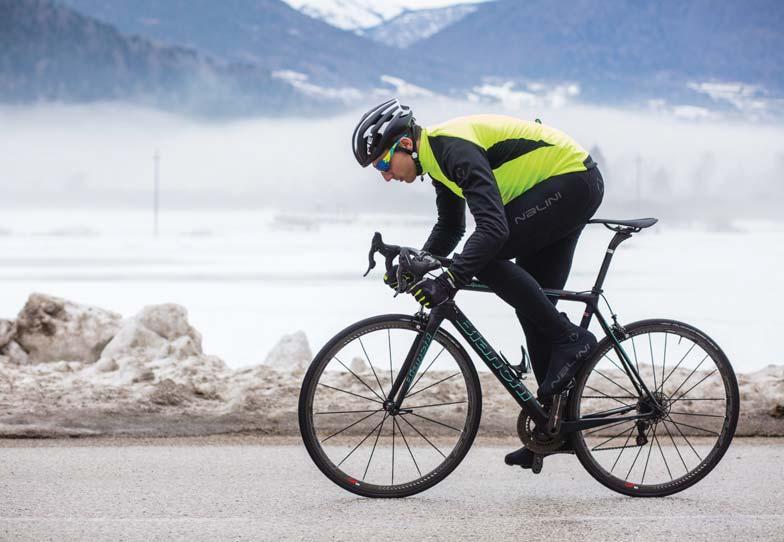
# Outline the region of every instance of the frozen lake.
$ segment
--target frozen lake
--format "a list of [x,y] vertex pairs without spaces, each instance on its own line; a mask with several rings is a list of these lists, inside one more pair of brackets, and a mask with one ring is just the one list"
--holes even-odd
[[[432,218],[397,216],[284,216],[272,211],[166,211],[161,214],[159,237],[152,236],[152,215],[146,211],[4,211],[0,219],[0,317],[14,318],[31,292],[42,292],[110,309],[129,317],[145,305],[172,302],[187,306],[192,324],[203,334],[204,351],[222,357],[232,368],[261,363],[282,334],[305,330],[314,353],[334,333],[361,318],[385,312],[413,313],[417,307],[410,295],[394,298],[381,281],[383,262],[366,278],[367,254],[373,231],[381,231],[387,243],[420,246],[430,230]],[[660,224],[625,242],[618,250],[605,285],[607,296],[622,323],[657,316],[687,321],[703,329],[721,345],[738,371],[746,372],[784,361],[775,341],[784,294],[780,288],[784,278],[784,224],[739,221],[725,232]],[[458,295],[458,303],[490,341],[515,361],[523,335],[511,309],[493,296],[467,292]],[[588,227],[581,240],[567,289],[588,289],[592,284],[612,233],[598,225]],[[565,302],[558,306],[576,320],[583,307]]]

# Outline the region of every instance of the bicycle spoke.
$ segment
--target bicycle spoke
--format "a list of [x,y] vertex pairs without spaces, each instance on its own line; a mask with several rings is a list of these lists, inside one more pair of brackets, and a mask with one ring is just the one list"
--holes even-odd
[[314,412],[313,415],[331,414],[335,414],[358,413],[377,412],[383,409],[378,409],[376,410],[359,410],[337,411],[330,411]]
[[445,347],[442,347],[441,351],[437,354],[427,367],[419,376],[410,387],[410,391],[414,389],[416,385],[427,372],[429,369],[434,363],[445,349]]
[[390,390],[394,385],[394,381],[392,365],[392,360],[391,337],[391,333],[389,329],[387,330],[388,338],[389,357],[390,371]]
[[585,387],[597,393],[598,393],[606,398],[611,399],[619,403],[631,408],[636,408],[631,405],[628,404],[616,398],[618,396],[611,396],[606,394],[601,391],[594,388],[586,384]]
[[656,442],[658,448],[662,457],[669,476],[672,481],[674,479],[670,470],[661,446],[656,435],[654,433],[654,439]]
[[604,354],[602,358],[605,358],[616,368],[622,373],[626,373],[626,372],[621,366],[616,363],[617,362],[608,356],[609,352],[608,350],[608,354]]
[[668,415],[668,420],[672,423],[678,426],[683,426],[698,430],[718,436],[720,436],[720,434],[714,431],[691,425],[680,422],[676,422],[670,418]]
[[422,392],[439,384],[443,382],[461,374],[461,372],[456,372],[450,376],[440,380],[413,393],[408,394],[403,398],[407,398]]
[[626,440],[619,453],[612,467],[610,472],[612,473],[620,458],[622,454],[625,450],[630,439],[636,427],[636,426],[633,425],[630,430]]
[[664,339],[665,337],[664,344],[663,364],[662,369],[662,390],[663,388],[663,383],[665,370],[666,362],[667,341],[668,335],[667,333],[664,333]]
[[386,413],[384,419],[380,422],[356,445],[337,465],[339,468],[341,464],[352,455],[355,450],[370,437],[383,422],[386,418]]
[[647,456],[645,465],[643,473],[640,484],[642,485],[644,483],[644,479],[647,472],[647,467],[649,463],[650,457],[652,450],[654,441],[656,438],[656,429],[657,425],[653,425],[653,440],[650,441],[649,451]]
[[[601,426],[597,428],[590,430],[592,431],[583,432],[584,437],[602,430],[611,428],[619,425],[625,423],[632,421],[630,420],[624,420],[622,421],[613,423],[605,426]],[[625,428],[623,432],[626,432]]]
[[[459,429],[449,425],[418,414],[417,414],[413,412],[409,414],[417,417],[445,427],[461,433],[462,433],[462,429]],[[404,415],[403,414],[404,420],[406,415],[409,415],[408,414]]]
[[[701,461],[702,461],[702,459],[698,452],[696,450],[688,439],[680,429],[672,420],[668,418],[669,422],[673,424],[675,428],[688,445]],[[666,424],[666,421],[662,422]]]
[[613,396],[607,395],[601,396],[587,395],[583,395],[582,398],[587,399],[603,399],[607,398],[614,399],[630,399],[634,400],[638,398],[635,396]]
[[[652,369],[652,373],[654,381],[654,390],[658,389],[656,378],[655,360],[653,352],[652,343],[652,332],[648,334],[648,339],[651,357]],[[649,455],[650,457],[650,452]],[[646,464],[647,466],[647,461]]]
[[445,455],[426,437],[408,420],[405,417],[401,416],[401,419],[407,423],[414,431],[434,448],[440,455],[446,459],[446,455]]
[[371,451],[370,457],[363,475],[363,480],[366,478],[369,467],[381,433],[382,432],[384,423],[388,416],[386,413],[382,420]]
[[353,423],[337,432],[330,435],[324,439],[320,441],[322,443],[341,433],[363,421],[378,412],[380,412],[384,409],[380,409],[373,411],[370,415],[365,416]]
[[671,404],[672,404],[680,400],[700,384],[718,371],[718,369],[714,369],[688,390],[672,401],[671,400]]
[[634,356],[635,358],[635,367],[636,365],[638,376],[640,371],[636,351],[636,347],[634,341],[634,336],[630,337],[632,343]]
[[422,408],[427,408],[431,407],[451,405],[458,404],[466,403],[469,401],[456,401],[452,402],[448,402],[435,404],[423,405],[408,406],[404,407],[407,409]]
[[605,375],[600,371],[594,368],[594,372],[605,378],[616,386],[621,389],[627,393],[631,394],[632,392],[627,389],[616,382]]
[[[686,353],[671,371],[663,381],[660,388],[660,391],[663,391],[664,385],[666,382],[678,368],[693,349],[697,344],[693,343],[692,345]],[[678,343],[679,345],[683,337],[680,337]]]
[[708,353],[700,362],[692,371],[686,378],[678,387],[675,391],[670,394],[668,394],[672,397],[676,395],[680,390],[683,386],[699,368],[702,364],[708,357]]
[[606,449],[601,449],[601,446],[621,436],[627,432],[627,428],[624,428],[621,432],[614,435],[591,449],[591,451],[603,451]]
[[[628,480],[630,475],[637,460],[644,446],[640,446],[639,445],[637,454],[625,478]],[[645,433],[646,439],[650,431],[650,427]]]
[[687,416],[709,417],[714,418],[720,418],[724,419],[725,417],[726,416],[718,415],[705,414],[697,413],[693,413],[674,411],[670,411],[670,414],[675,414]]
[[394,473],[395,451],[395,427],[394,418],[393,416],[392,433],[392,467],[391,484],[394,485]]
[[[336,356],[333,357],[350,373],[357,379],[367,388],[383,403],[384,399],[374,390],[367,384],[347,366]],[[383,394],[383,388],[382,391]]]
[[341,392],[351,395],[373,402],[383,405],[383,402],[375,399],[366,397],[358,394],[330,386],[326,384],[319,382],[318,385]]
[[674,439],[667,426],[666,423],[663,423],[665,430],[668,434],[678,455],[681,460],[685,470],[687,474],[689,471],[684,459],[681,454]]
[[358,337],[361,347],[367,359],[376,380],[381,390],[382,395],[386,395],[383,387],[378,377],[371,360],[365,348],[361,337]]
[[400,434],[403,439],[406,446],[419,475],[421,478],[422,474],[421,471],[415,459],[414,455],[402,430],[402,428],[398,422],[396,417],[393,417],[393,422],[397,427]]

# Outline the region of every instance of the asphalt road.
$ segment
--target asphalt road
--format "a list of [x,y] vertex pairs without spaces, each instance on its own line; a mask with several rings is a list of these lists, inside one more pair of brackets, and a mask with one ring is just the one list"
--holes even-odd
[[452,540],[469,538],[480,540],[532,539],[623,540],[784,540],[784,439],[736,439],[721,464],[701,483],[675,496],[659,499],[635,499],[615,494],[590,478],[573,456],[549,457],[541,475],[503,465],[503,453],[517,446],[514,441],[478,441],[462,465],[441,484],[412,498],[396,500],[370,500],[350,494],[333,485],[316,468],[296,439],[270,441],[252,437],[218,437],[201,439],[113,440],[0,440],[0,540],[278,540]]

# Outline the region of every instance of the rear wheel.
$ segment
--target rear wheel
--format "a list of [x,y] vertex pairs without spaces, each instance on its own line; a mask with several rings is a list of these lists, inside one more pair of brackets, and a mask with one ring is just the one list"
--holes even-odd
[[598,345],[595,353],[578,375],[569,406],[569,419],[633,416],[644,413],[653,414],[648,420],[624,421],[578,432],[572,435],[576,455],[591,475],[610,489],[631,496],[660,497],[682,491],[705,477],[718,463],[730,445],[738,421],[739,395],[735,374],[724,353],[708,336],[692,326],[671,320],[645,320],[628,325],[620,343],[641,379],[656,399],[655,404],[639,391],[610,341],[606,338]]
[[430,346],[399,412],[390,411],[384,403],[409,350],[424,329],[423,323],[407,315],[385,315],[364,320],[340,332],[315,357],[304,379],[299,402],[299,420],[302,437],[309,454],[320,470],[341,488],[366,497],[405,497],[425,490],[442,480],[457,467],[468,451],[477,432],[481,414],[481,390],[477,375],[469,356],[456,340],[443,330],[439,330]]

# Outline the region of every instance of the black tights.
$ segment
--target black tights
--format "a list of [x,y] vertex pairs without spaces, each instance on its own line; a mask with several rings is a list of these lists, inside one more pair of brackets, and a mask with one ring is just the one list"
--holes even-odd
[[541,384],[546,376],[552,342],[560,337],[568,330],[568,326],[555,308],[556,301],[544,295],[541,288],[562,289],[568,278],[576,245],[583,228],[600,205],[603,195],[603,181],[597,167],[587,171],[560,175],[541,182],[505,206],[510,235],[502,251],[476,276],[485,283],[500,297],[514,308],[524,331],[529,354],[537,381]]

